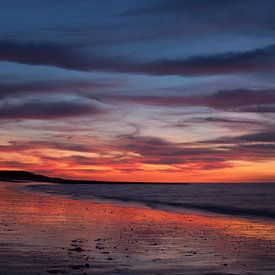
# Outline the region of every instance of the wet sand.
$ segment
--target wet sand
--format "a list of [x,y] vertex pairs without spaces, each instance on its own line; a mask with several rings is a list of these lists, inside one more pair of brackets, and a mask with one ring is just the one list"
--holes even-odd
[[20,183],[0,183],[0,274],[214,274],[275,274],[275,223],[270,221],[254,221],[221,215],[213,216],[190,213],[175,213],[145,208],[72,199],[55,195],[50,195],[20,190],[16,188]]

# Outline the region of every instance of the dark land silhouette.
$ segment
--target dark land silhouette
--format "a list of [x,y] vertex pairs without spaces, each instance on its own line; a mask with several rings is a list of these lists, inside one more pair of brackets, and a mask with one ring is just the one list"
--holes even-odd
[[[67,179],[52,177],[50,177],[26,171],[16,170],[0,170],[0,181],[7,181],[9,182],[20,181],[45,182],[53,183],[66,184],[93,184],[102,183],[106,184],[110,183],[115,184],[153,184],[157,182],[123,182],[107,181],[85,180],[79,180]],[[187,184],[189,183],[180,182],[177,184]],[[166,183],[159,183],[158,181],[158,184],[168,184]],[[172,184],[176,184],[178,183],[174,183]]]

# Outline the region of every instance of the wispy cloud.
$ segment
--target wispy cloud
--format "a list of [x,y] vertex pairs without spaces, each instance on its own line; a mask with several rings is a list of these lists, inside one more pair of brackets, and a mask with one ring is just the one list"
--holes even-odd
[[[266,108],[273,107],[272,104],[275,104],[275,92],[272,90],[258,90],[238,89],[233,90],[221,90],[210,94],[200,95],[172,95],[168,96],[164,95],[150,95],[146,96],[142,95],[121,95],[119,94],[98,96],[97,99],[108,102],[124,102],[133,103],[156,106],[170,107],[193,106],[203,106],[217,109],[240,112],[248,111],[255,112],[263,112]],[[273,109],[269,109],[270,112]]]

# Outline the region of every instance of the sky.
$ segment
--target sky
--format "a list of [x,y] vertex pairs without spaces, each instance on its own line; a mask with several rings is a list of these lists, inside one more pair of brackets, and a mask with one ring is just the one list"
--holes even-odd
[[275,181],[275,0],[207,0],[96,0],[92,1],[54,0],[1,0],[0,19],[0,169],[25,170],[52,176],[71,178],[119,181],[190,182]]

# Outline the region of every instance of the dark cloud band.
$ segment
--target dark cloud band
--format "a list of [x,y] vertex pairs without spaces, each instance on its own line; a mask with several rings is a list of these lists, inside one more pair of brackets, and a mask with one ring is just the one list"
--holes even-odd
[[83,71],[106,71],[132,73],[139,73],[151,75],[176,75],[191,76],[214,75],[244,73],[252,73],[273,71],[275,68],[275,45],[271,45],[267,47],[245,52],[229,53],[206,56],[195,56],[183,59],[162,59],[149,62],[139,62],[127,58],[127,60],[123,57],[101,57],[93,53],[85,54],[74,47],[67,45],[62,45],[43,42],[44,43],[31,42],[25,43],[13,41],[0,41],[0,61],[10,61],[34,65],[40,65],[53,66],[67,69]]

